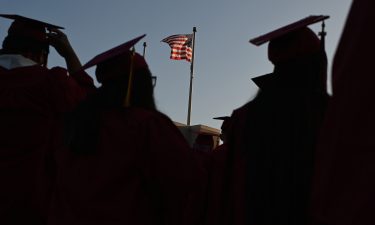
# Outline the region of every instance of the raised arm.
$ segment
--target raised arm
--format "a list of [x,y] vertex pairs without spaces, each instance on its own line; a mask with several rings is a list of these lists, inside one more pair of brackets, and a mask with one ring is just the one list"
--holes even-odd
[[61,56],[65,59],[67,67],[68,73],[72,74],[78,71],[81,67],[81,63],[70,43],[66,35],[61,31],[57,29],[51,29],[51,31],[48,35],[50,41],[50,45],[52,45]]

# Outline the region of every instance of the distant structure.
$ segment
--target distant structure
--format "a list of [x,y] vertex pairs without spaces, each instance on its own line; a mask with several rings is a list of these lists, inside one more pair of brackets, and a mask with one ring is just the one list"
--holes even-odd
[[218,129],[203,125],[200,124],[196,125],[191,125],[191,126],[181,123],[177,122],[173,122],[178,128],[181,132],[191,147],[193,147],[195,140],[199,134],[207,134],[212,135],[214,142],[214,148],[215,148],[219,145],[220,141],[220,133],[221,133],[220,129]]

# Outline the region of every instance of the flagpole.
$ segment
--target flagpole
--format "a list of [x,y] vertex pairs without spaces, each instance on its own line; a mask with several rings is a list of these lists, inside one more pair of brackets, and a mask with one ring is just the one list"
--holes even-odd
[[145,41],[143,44],[143,56],[145,59],[146,49],[147,45]]
[[191,112],[192,94],[192,86],[194,71],[194,61],[195,43],[195,39],[196,27],[193,27],[193,32],[192,49],[192,57],[190,69],[190,77],[189,94],[188,110],[187,121],[187,125],[190,126]]

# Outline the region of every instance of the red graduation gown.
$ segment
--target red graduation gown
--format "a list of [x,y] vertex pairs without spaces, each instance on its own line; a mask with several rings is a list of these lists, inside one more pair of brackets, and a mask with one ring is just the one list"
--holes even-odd
[[60,133],[60,114],[70,110],[81,100],[85,97],[88,91],[94,88],[92,80],[84,71],[68,77],[66,69],[60,68],[49,69],[39,66],[28,66],[9,70],[0,67],[0,187],[0,224],[43,224],[46,217],[45,213],[48,201],[52,173],[50,155],[59,143]]
[[375,79],[373,65],[373,55],[375,51],[375,36],[373,30],[375,22],[375,15],[372,11],[375,7],[375,2],[371,0],[355,0],[352,5],[335,57],[333,67],[333,98],[329,105],[316,156],[316,167],[312,203],[312,216],[316,224],[343,225],[375,225],[375,120],[374,87]]
[[67,150],[57,156],[58,168],[57,190],[52,203],[51,214],[49,224],[92,224],[128,224],[137,225],[166,224],[170,225],[189,224],[198,224],[202,212],[205,184],[205,172],[180,132],[175,126],[170,119],[160,113],[137,108],[129,108],[122,110],[111,110],[102,112],[98,144],[96,152],[81,155]]
[[228,129],[229,142],[221,145],[213,151],[211,158],[211,167],[209,183],[207,215],[206,222],[207,225],[245,225],[245,163],[242,146],[243,138],[243,130],[244,130],[247,113],[250,104],[246,104],[232,112],[230,126]]

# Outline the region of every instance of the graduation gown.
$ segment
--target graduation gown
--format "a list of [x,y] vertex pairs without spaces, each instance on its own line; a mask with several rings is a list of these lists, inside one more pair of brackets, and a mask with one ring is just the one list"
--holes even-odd
[[223,206],[224,182],[226,159],[228,148],[227,144],[223,143],[214,149],[210,156],[208,166],[208,173],[209,171],[208,180],[207,202],[206,219],[205,224],[220,224],[221,218],[220,217],[221,209]]
[[58,168],[57,189],[52,204],[49,224],[92,224],[123,224],[142,225],[161,224],[165,225],[198,224],[201,220],[205,186],[206,174],[182,135],[169,118],[158,112],[132,107],[119,109],[108,109],[99,112],[99,126],[98,143],[95,151],[83,154],[66,150],[57,156]]
[[246,103],[245,105],[233,111],[227,133],[229,141],[217,147],[213,152],[211,156],[210,171],[208,191],[208,203],[206,219],[206,224],[211,225],[245,225],[245,160],[243,150],[241,146],[243,140],[243,130],[246,124],[247,111],[250,106]]
[[37,65],[15,68],[10,70],[0,67],[0,179],[0,224],[44,224],[46,209],[49,202],[49,195],[53,174],[51,155],[60,143],[61,133],[61,114],[72,109],[80,100],[84,99],[87,93],[94,88],[93,81],[87,74],[83,72],[68,76],[66,70],[62,68],[49,69]]
[[373,54],[375,50],[374,40],[375,36],[372,31],[375,21],[373,10],[375,6],[375,2],[370,0],[353,1],[339,45],[333,62],[333,97],[329,104],[322,132],[319,139],[319,144],[317,149],[316,164],[311,212],[316,224],[343,225],[370,225],[375,224],[375,138],[375,120],[374,87],[375,79],[373,67]]
[[260,88],[260,91],[255,99],[250,102],[251,107],[248,111],[242,146],[246,159],[246,212],[248,225],[302,225],[308,223],[308,210],[310,195],[310,189],[313,167],[314,150],[316,145],[316,138],[321,122],[327,98],[325,94],[319,91],[319,75],[314,72],[313,64],[307,64],[301,59],[300,64],[292,62],[275,68],[273,73],[265,75],[254,80]]

